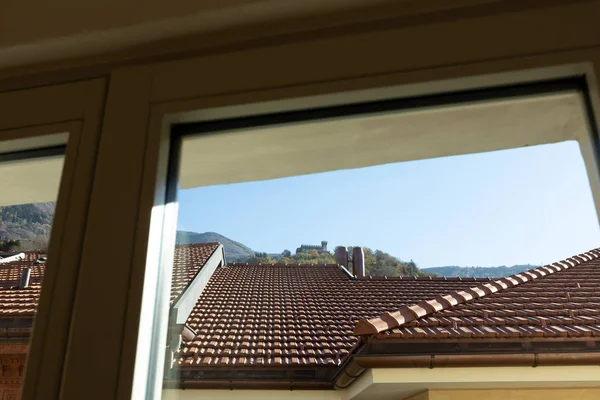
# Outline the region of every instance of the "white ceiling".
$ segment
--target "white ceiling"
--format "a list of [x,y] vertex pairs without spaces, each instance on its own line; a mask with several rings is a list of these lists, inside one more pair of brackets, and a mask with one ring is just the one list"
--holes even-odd
[[163,39],[208,32],[268,22],[321,15],[337,15],[342,12],[375,7],[379,5],[392,4],[404,15],[469,6],[474,4],[506,2],[508,0],[326,0],[180,0],[149,0],[142,2],[131,0],[56,0],[52,1],[32,0],[28,1],[0,1],[0,68],[119,51]]
[[173,0],[168,2],[155,0],[141,2],[130,0],[60,0],[50,1],[35,0],[31,1],[0,1],[0,68],[66,58],[84,56],[115,51],[161,39],[212,31],[266,21],[314,14],[362,6],[366,4],[376,5],[387,0],[304,0],[300,3],[296,0]]

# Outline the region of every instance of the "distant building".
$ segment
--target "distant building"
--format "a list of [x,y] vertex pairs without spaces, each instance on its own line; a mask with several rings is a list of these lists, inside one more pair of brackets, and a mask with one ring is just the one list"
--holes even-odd
[[296,249],[296,253],[303,253],[308,252],[313,250],[317,250],[320,253],[324,253],[328,252],[327,247],[328,242],[327,241],[323,241],[322,240],[321,245],[302,245],[298,248]]

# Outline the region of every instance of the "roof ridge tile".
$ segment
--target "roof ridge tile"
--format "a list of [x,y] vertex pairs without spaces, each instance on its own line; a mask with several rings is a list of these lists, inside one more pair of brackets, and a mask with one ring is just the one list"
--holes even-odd
[[455,291],[443,296],[439,295],[432,299],[424,300],[409,306],[405,305],[395,312],[387,312],[376,318],[360,320],[356,325],[354,331],[354,335],[372,335],[396,328],[439,311],[446,310],[457,305],[501,291],[512,288],[533,280],[537,280],[595,259],[600,258],[600,247],[567,259],[516,274],[479,284],[470,288]]

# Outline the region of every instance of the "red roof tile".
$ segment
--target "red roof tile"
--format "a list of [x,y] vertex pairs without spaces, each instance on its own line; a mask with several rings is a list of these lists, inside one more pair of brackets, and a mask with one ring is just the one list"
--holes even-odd
[[[360,322],[357,327],[358,333],[371,333],[382,339],[388,338],[411,339],[448,339],[495,338],[500,339],[531,338],[600,337],[600,250],[593,250],[583,254],[509,278],[490,282],[494,288],[505,283],[506,287],[490,293],[483,294],[472,300],[460,301],[458,305],[445,307],[421,317],[394,323],[382,327],[383,318]],[[436,322],[435,327],[422,334],[416,328],[430,327],[432,318]],[[458,297],[454,293],[449,296]]]
[[[216,269],[186,322],[197,334],[193,340],[183,343],[176,355],[176,364],[187,370],[229,366],[306,366],[317,367],[338,366],[347,358],[358,341],[353,328],[360,334],[374,333],[378,338],[419,339],[472,339],[600,337],[600,251],[596,250],[567,260],[507,278],[491,280],[436,278],[369,278],[353,279],[341,268],[335,265],[259,265],[231,264]],[[43,265],[33,265],[31,289],[22,290],[10,289],[18,284],[23,263],[0,266],[0,317],[32,316],[36,308],[44,269]],[[217,243],[201,245],[184,245],[176,247],[171,301],[175,300],[218,247]],[[360,332],[360,326],[369,328]]]
[[363,318],[372,318],[386,311],[453,291],[460,290],[473,286],[475,279],[414,278],[404,279],[352,279],[338,265],[260,265],[231,264],[216,270],[186,323],[198,333],[195,339],[184,344],[177,355],[177,363],[184,368],[194,368],[233,365],[256,365],[269,366],[286,365],[315,366],[340,365],[358,341],[353,332],[354,325]]
[[[42,281],[46,265],[24,260],[4,264],[0,264],[0,318],[17,316],[22,317],[32,317],[35,313],[40,295]],[[171,301],[177,298],[195,275],[204,265],[208,258],[212,255],[219,245],[218,243],[182,245],[176,247],[171,294]],[[22,268],[31,267],[30,287],[22,290],[13,289],[19,284]],[[39,254],[33,254],[30,259],[35,260]]]
[[[0,318],[7,317],[32,317],[37,307],[41,290],[41,283],[44,272],[44,265],[39,265],[24,261],[17,261],[0,265]],[[20,290],[13,289],[19,285],[22,269],[28,266],[31,267],[30,287]]]

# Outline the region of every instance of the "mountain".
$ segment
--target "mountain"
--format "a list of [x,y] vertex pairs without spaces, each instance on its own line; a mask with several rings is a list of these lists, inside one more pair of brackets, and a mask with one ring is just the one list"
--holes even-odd
[[21,250],[46,247],[48,243],[55,209],[55,203],[51,202],[41,203],[6,206],[0,206],[0,239],[9,240],[19,240],[21,243]]
[[511,267],[502,266],[492,267],[471,267],[449,266],[427,268],[423,269],[424,272],[436,274],[439,276],[450,277],[459,277],[463,278],[467,277],[486,278],[496,278],[507,277],[511,275],[516,274],[532,269],[537,268],[537,266],[528,264],[526,265],[515,265]]
[[176,242],[178,244],[205,243],[210,242],[220,242],[224,247],[225,254],[227,262],[244,262],[251,257],[253,257],[255,253],[252,249],[240,243],[214,232],[199,233],[187,231],[177,231]]

